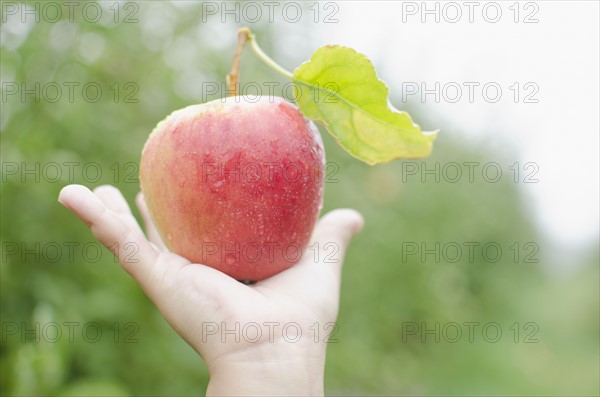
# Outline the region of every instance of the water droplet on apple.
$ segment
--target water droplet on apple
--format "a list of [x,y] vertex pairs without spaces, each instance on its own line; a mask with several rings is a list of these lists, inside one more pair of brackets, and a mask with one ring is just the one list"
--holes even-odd
[[223,180],[220,180],[216,182],[210,187],[211,192],[216,193],[220,192],[219,191],[219,187],[220,189],[223,184]]
[[170,241],[172,241],[173,238],[171,234],[170,233],[167,235],[167,239]]

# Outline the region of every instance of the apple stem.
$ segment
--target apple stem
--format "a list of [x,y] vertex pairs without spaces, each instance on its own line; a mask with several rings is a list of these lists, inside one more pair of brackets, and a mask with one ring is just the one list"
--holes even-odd
[[266,54],[261,49],[256,42],[254,34],[252,34],[248,28],[243,28],[240,30],[246,29],[248,33],[247,41],[249,42],[251,47],[258,56],[260,58],[268,65],[277,72],[288,78],[293,80],[293,74],[279,65],[272,59]]
[[230,73],[226,75],[226,79],[228,90],[228,96],[237,96],[239,93],[239,68],[242,51],[248,38],[250,34],[250,30],[247,28],[243,28],[238,31],[238,40],[236,48],[234,55],[232,67]]
[[226,77],[228,89],[228,96],[237,96],[239,93],[239,68],[242,51],[246,43],[248,42],[253,50],[260,59],[277,72],[290,79],[294,80],[293,74],[279,65],[267,55],[261,49],[256,42],[254,34],[246,26],[238,30],[238,40],[233,60],[232,68],[230,72]]

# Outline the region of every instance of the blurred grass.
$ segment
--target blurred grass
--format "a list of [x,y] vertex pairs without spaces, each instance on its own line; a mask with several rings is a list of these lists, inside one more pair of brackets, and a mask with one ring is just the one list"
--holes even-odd
[[[2,25],[1,82],[28,83],[98,83],[104,95],[95,103],[85,101],[77,88],[72,103],[65,96],[53,103],[30,95],[23,102],[17,94],[2,100],[1,268],[0,291],[3,334],[0,349],[1,395],[198,395],[209,380],[205,366],[197,355],[175,334],[130,277],[122,271],[104,247],[95,263],[84,259],[81,248],[88,247],[93,258],[95,244],[87,228],[56,202],[58,192],[66,183],[82,183],[92,187],[111,182],[120,188],[131,204],[138,189],[136,167],[144,141],[156,123],[173,110],[202,100],[201,82],[223,82],[231,58],[237,25],[222,25],[217,17],[202,25],[199,5],[150,2],[141,4],[138,23],[89,23],[81,19],[28,25],[26,35],[12,16]],[[347,156],[324,131],[328,161],[338,164],[337,183],[327,183],[324,211],[339,207],[355,207],[365,215],[366,227],[350,247],[345,265],[338,332],[328,351],[326,386],[328,394],[435,395],[598,395],[598,246],[573,259],[572,271],[556,274],[548,245],[533,225],[526,198],[508,176],[497,183],[429,181],[413,177],[403,182],[405,162],[368,167]],[[437,163],[476,161],[510,165],[515,155],[509,148],[465,143],[457,126],[444,126],[431,158],[419,163],[432,168]],[[497,263],[464,257],[454,263],[403,255],[403,243],[472,242],[496,242],[506,250]],[[454,343],[404,335],[406,324],[444,325],[450,323],[499,323],[504,334],[497,343],[487,342],[478,331],[472,343],[464,336]],[[73,342],[62,336],[55,344],[7,334],[6,324],[16,323],[29,329],[53,322],[95,323],[104,334],[96,344],[77,336]],[[30,170],[36,164],[74,162],[79,164],[71,179],[63,166],[61,178],[9,175],[4,164],[25,162]],[[285,65],[294,64],[280,53],[288,39],[272,25],[252,26],[264,50]],[[277,78],[247,52],[242,62],[242,82],[284,81]],[[506,249],[513,243],[535,242],[540,248],[538,264],[515,261]],[[523,343],[529,321],[538,325],[537,343]],[[125,84],[133,82],[139,89],[133,103],[124,103]],[[80,170],[90,162],[98,163],[103,174],[96,182],[92,170],[87,177]],[[408,108],[421,124],[429,124],[423,108]],[[50,244],[63,246],[62,258],[53,260]],[[289,36],[300,36],[306,27],[299,23],[288,30]],[[65,244],[76,244],[74,261],[67,258]],[[14,244],[34,251],[28,254],[11,254]],[[516,322],[521,328],[517,344],[509,327]],[[308,43],[297,51],[309,52],[324,43]],[[134,323],[132,343],[124,343],[133,330],[123,327]],[[119,83],[117,102],[110,87]]]

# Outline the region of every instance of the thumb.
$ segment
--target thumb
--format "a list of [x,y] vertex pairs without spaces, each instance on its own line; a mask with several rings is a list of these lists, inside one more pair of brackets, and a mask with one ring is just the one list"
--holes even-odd
[[288,285],[305,285],[315,287],[317,283],[328,283],[329,288],[334,287],[329,284],[333,281],[338,285],[345,252],[350,242],[351,238],[361,230],[364,224],[364,220],[361,214],[351,209],[336,209],[323,216],[316,225],[311,240],[304,253],[300,262],[288,269],[263,282],[267,284]]
[[314,247],[318,254],[311,259],[316,262],[327,265],[332,266],[336,272],[340,272],[346,250],[353,236],[357,234],[364,227],[364,219],[360,213],[352,209],[337,209],[328,213],[320,219],[314,231],[311,241],[310,247]]
[[260,282],[263,285],[284,292],[288,295],[299,298],[308,306],[318,310],[324,310],[328,312],[327,318],[335,319],[339,297],[342,264],[345,252],[352,237],[361,230],[364,224],[364,219],[357,211],[350,209],[338,209],[330,212],[321,218],[314,230],[311,241],[299,263],[276,275]]

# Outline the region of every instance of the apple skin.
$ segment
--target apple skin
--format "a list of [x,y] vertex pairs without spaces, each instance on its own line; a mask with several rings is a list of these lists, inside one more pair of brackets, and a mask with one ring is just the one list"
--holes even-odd
[[304,118],[296,106],[278,97],[254,97],[238,96],[187,107],[174,112],[156,126],[147,141],[142,152],[140,168],[140,185],[151,216],[164,242],[169,249],[193,262],[210,266],[242,281],[259,281],[281,272],[296,263],[306,249],[322,205],[324,184],[325,151],[319,131],[312,122]]

